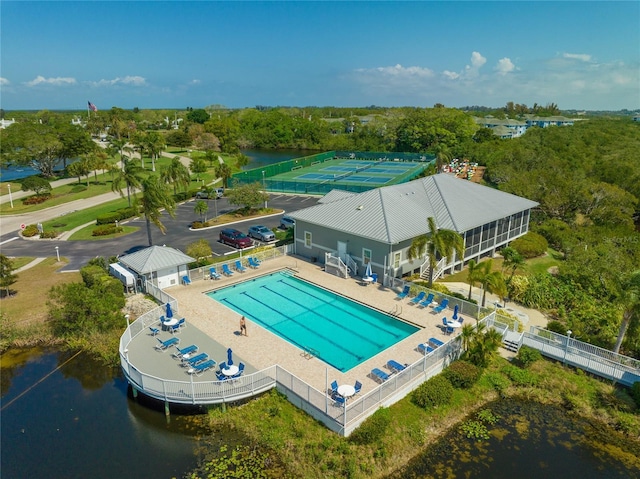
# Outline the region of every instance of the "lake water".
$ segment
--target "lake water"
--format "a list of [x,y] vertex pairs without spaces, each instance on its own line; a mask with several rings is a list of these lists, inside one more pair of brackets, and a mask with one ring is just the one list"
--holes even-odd
[[640,445],[614,431],[573,416],[563,409],[527,401],[501,400],[484,407],[500,417],[495,426],[488,426],[490,439],[480,441],[469,439],[456,428],[417,456],[404,468],[391,475],[387,479],[451,478],[502,479],[578,478],[583,479],[632,479],[640,477]]
[[[243,153],[250,158],[250,162],[245,169],[251,169],[295,158],[317,153],[317,151],[290,149],[282,150],[242,150]],[[0,167],[0,181],[13,181],[22,179],[30,176],[39,174],[39,171],[34,168],[23,166]],[[63,168],[57,168],[56,171],[61,171]]]
[[[1,358],[1,381],[2,389],[0,470],[4,479],[42,478],[79,479],[138,479],[142,478],[161,479],[178,478],[196,466],[208,431],[201,426],[201,416],[172,414],[168,421],[161,410],[145,406],[127,396],[127,385],[120,373],[90,360],[82,354],[74,357],[73,353],[29,350],[7,352]],[[518,479],[559,478],[604,479],[640,477],[640,446],[615,432],[573,417],[564,410],[534,403],[502,400],[486,406],[502,418],[495,426],[490,426],[491,439],[480,442],[468,439],[456,428],[432,446],[422,451],[408,438],[406,447],[414,447],[418,455],[405,467],[390,475],[387,479],[428,478]],[[230,434],[215,437],[216,444],[237,442],[238,438]]]
[[197,425],[196,416],[172,415],[168,423],[163,413],[144,406],[127,397],[127,384],[121,375],[90,360],[81,354],[60,367],[72,354],[32,350],[23,352],[9,352],[2,356],[1,469],[3,479],[43,478],[85,479],[140,478],[167,479],[181,476],[197,464],[198,436],[205,432]]

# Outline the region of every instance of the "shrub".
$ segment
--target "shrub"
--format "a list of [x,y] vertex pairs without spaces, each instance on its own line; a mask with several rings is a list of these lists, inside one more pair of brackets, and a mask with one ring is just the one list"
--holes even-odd
[[49,231],[44,231],[40,234],[40,238],[43,239],[52,239],[58,237],[59,233],[58,231],[54,230],[47,230]]
[[74,185],[70,190],[70,193],[78,193],[83,192],[87,190],[87,186],[82,184],[76,184],[78,185]]
[[194,229],[199,229],[205,227],[205,223],[204,223],[200,221],[194,221],[193,223],[192,221],[191,228]]
[[115,234],[123,231],[123,228],[119,226],[117,227],[113,224],[107,224],[101,225],[92,230],[92,236],[103,236]]
[[486,380],[497,392],[502,393],[511,385],[511,381],[506,377],[502,374],[498,372],[491,372],[486,374]]
[[96,224],[99,225],[115,224],[115,221],[119,221],[120,219],[119,213],[115,212],[111,212],[98,216],[96,219]]
[[517,356],[517,360],[520,365],[526,368],[535,362],[542,359],[541,353],[537,350],[533,348],[526,346],[522,346],[519,350]]
[[447,404],[450,400],[454,392],[454,388],[449,381],[444,375],[439,375],[430,379],[418,387],[412,394],[412,401],[418,406],[423,408],[436,407],[440,405]]
[[637,381],[632,385],[631,390],[631,396],[635,402],[638,407],[640,407],[640,381]]
[[481,372],[479,368],[473,364],[463,360],[459,360],[450,364],[449,367],[445,369],[443,373],[453,387],[460,389],[469,389],[476,383],[480,376]]
[[381,439],[386,433],[391,421],[389,410],[386,408],[379,408],[372,416],[367,419],[350,435],[349,440],[355,444],[364,445],[371,444]]
[[23,237],[32,237],[38,235],[39,233],[38,229],[36,225],[28,225],[22,232]]
[[28,197],[22,200],[23,205],[31,205],[40,204],[46,201],[51,198],[51,194],[45,194],[38,196],[34,196]]
[[528,259],[542,255],[548,250],[548,242],[542,235],[532,232],[528,232],[527,234],[513,241],[509,246],[514,249],[524,257]]
[[505,366],[501,371],[508,376],[515,385],[520,386],[532,386],[538,383],[538,378],[534,374],[527,370],[521,369],[515,366],[509,364]]
[[556,320],[548,322],[547,327],[548,331],[552,331],[563,335],[566,335],[568,330],[566,326],[562,323]]

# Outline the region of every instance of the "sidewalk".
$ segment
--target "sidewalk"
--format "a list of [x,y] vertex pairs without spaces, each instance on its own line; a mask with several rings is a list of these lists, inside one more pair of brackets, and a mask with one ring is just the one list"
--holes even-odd
[[[522,323],[526,331],[530,325],[532,325],[546,328],[548,320],[546,316],[541,312],[537,310],[524,307],[515,303],[507,303],[502,309],[517,317]],[[462,294],[468,298],[469,284],[462,282],[440,282],[454,292]],[[490,293],[486,293],[486,307],[492,307],[497,301],[500,305],[502,303],[500,299],[497,295]],[[481,304],[482,300],[482,289],[475,286],[472,290],[472,298]]]

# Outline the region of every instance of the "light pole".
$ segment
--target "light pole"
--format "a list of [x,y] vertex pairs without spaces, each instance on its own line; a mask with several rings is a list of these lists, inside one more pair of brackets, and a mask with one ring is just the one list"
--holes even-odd
[[57,261],[58,262],[60,262],[59,247],[57,246],[55,246]]
[[[265,194],[266,195],[265,178],[265,172],[266,171],[262,170],[262,175],[263,191]],[[267,200],[265,196],[264,208],[267,209]]]
[[573,331],[569,330],[567,332],[567,338],[565,348],[564,358],[563,361],[564,365],[566,365],[566,361],[569,344],[569,341],[571,337],[572,332]]
[[10,205],[12,209],[14,208],[12,198],[11,188],[11,184],[9,183],[7,183],[8,191],[9,195]]

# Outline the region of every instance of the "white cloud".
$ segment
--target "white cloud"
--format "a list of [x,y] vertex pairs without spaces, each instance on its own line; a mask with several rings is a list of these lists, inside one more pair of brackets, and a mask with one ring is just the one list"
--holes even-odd
[[189,82],[190,85],[197,85],[201,83],[201,80],[197,79],[194,79]]
[[564,109],[604,109],[637,108],[640,95],[640,69],[637,63],[628,64],[618,61],[606,63],[597,63],[587,55],[575,59],[553,52],[543,61],[518,58],[517,62],[507,57],[496,57],[492,71],[480,68],[488,61],[479,53],[473,52],[470,62],[460,70],[455,69],[456,59],[437,72],[425,66],[404,67],[400,65],[354,70],[349,79],[355,83],[354,95],[363,103],[398,105],[426,105],[441,103],[452,106],[479,105],[498,106],[510,101],[531,105],[554,102]]
[[472,67],[477,68],[479,68],[483,66],[486,62],[486,58],[482,56],[479,52],[473,51],[471,57],[471,61]]
[[591,62],[591,55],[587,54],[582,54],[564,53],[562,58],[570,59],[574,59],[579,60],[585,62]]
[[35,79],[25,83],[26,85],[31,87],[43,84],[48,85],[60,86],[63,85],[71,85],[76,84],[75,78],[65,77],[47,78],[43,78],[45,77],[39,75]]
[[433,71],[427,68],[423,68],[415,66],[409,67],[404,67],[399,64],[394,65],[396,66],[388,67],[379,67],[374,69],[384,75],[399,78],[422,77],[429,77],[433,76]]
[[7,79],[3,77],[0,77],[0,86],[5,86],[10,84],[10,81]]
[[495,69],[499,74],[504,75],[515,70],[515,66],[509,58],[506,57],[499,60],[495,68]]
[[88,82],[93,86],[97,87],[108,86],[121,85],[143,86],[147,85],[145,78],[140,76],[127,76],[123,77],[117,77],[113,79],[102,79],[96,82]]

